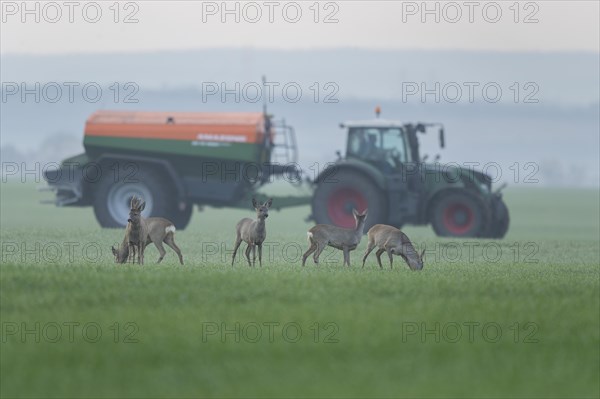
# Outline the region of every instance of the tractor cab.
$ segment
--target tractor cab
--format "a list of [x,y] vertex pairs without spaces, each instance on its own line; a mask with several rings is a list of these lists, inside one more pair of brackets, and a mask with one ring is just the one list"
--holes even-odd
[[[347,122],[339,126],[348,130],[346,157],[336,164],[342,171],[347,168],[352,169],[352,173],[362,174],[378,184],[380,193],[376,195],[383,200],[376,207],[381,207],[387,216],[377,219],[371,217],[370,223],[377,223],[384,219],[389,223],[399,226],[405,223],[417,223],[423,220],[419,207],[427,196],[427,185],[421,174],[424,168],[424,163],[419,154],[419,141],[416,133],[425,133],[428,125],[423,123],[413,124],[376,118],[371,120]],[[352,214],[347,210],[362,201],[345,201],[345,215]],[[359,198],[369,191],[366,186],[359,189],[354,197]],[[345,227],[350,227],[353,221],[347,217],[339,223]],[[440,128],[441,141],[443,144],[443,130]]]
[[418,164],[421,160],[419,153],[419,141],[416,133],[425,133],[429,126],[439,126],[440,147],[444,148],[444,132],[442,124],[426,124],[422,123],[414,124],[403,124],[397,121],[377,119],[368,121],[348,122],[340,126],[348,129],[348,136],[346,158],[360,160],[371,164],[382,171],[391,173],[401,170],[402,166],[408,164]]
[[391,122],[382,121],[382,125],[376,125],[372,123],[359,123],[348,126],[348,136],[346,156],[348,158],[361,160],[372,164],[383,171],[391,171],[397,169],[403,164],[413,161],[408,138],[402,126]]

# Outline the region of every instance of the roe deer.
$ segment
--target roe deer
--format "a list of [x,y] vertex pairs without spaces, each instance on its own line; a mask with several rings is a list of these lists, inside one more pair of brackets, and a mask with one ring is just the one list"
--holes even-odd
[[387,252],[390,262],[390,268],[392,268],[393,258],[393,254],[400,255],[407,263],[411,270],[421,270],[423,267],[423,258],[425,249],[419,254],[415,249],[408,237],[400,230],[392,226],[381,224],[375,224],[368,232],[368,246],[363,258],[363,268],[367,258],[370,253],[376,246],[379,248],[376,254],[379,267],[383,268],[380,258],[383,252]]
[[327,245],[343,251],[344,257],[344,264],[350,266],[350,258],[349,253],[357,247],[361,240],[363,233],[368,209],[361,213],[353,209],[353,213],[356,223],[356,229],[351,229],[341,228],[336,226],[321,224],[315,226],[310,229],[307,234],[310,245],[309,249],[304,253],[302,261],[302,266],[304,266],[307,258],[310,254],[314,252],[313,259],[316,265],[318,263],[318,259],[321,253]]
[[141,213],[145,207],[145,202],[139,199],[134,196],[131,201],[129,217],[125,237],[121,245],[118,249],[112,248],[113,254],[117,263],[125,263],[132,254],[133,263],[135,263],[136,251],[138,258],[138,264],[144,264],[144,253],[145,247],[153,241],[160,254],[157,264],[161,262],[165,256],[166,252],[162,244],[164,242],[176,252],[180,262],[183,266],[183,258],[180,250],[174,241],[175,226],[172,222],[164,218],[158,217],[142,218]]
[[135,263],[135,252],[134,247],[131,247],[131,251],[130,251],[128,235],[126,229],[126,233],[122,243],[115,249],[114,245],[110,247],[115,258],[115,263],[123,263],[130,262]]
[[[232,258],[232,267],[234,264],[236,253],[242,241],[247,242],[245,253],[249,266],[255,266],[256,256],[256,247],[258,247],[259,266],[262,266],[262,245],[266,237],[266,233],[265,220],[268,216],[268,211],[272,204],[272,199],[270,199],[263,204],[262,205],[253,198],[252,203],[257,215],[257,220],[253,220],[249,218],[245,218],[239,221],[236,226],[236,233],[237,235]],[[253,260],[251,265],[249,252],[252,251]]]

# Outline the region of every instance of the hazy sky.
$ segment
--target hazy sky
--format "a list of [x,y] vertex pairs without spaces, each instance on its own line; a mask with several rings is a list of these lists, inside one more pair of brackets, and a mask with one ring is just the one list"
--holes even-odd
[[216,47],[253,47],[286,49],[320,47],[351,47],[393,49],[443,49],[521,51],[599,51],[599,1],[497,1],[418,2],[402,1],[352,1],[322,2],[306,1],[291,2],[269,1],[245,2],[155,1],[42,2],[30,1],[23,7],[22,1],[2,1],[1,52],[47,54],[82,52],[123,52]]

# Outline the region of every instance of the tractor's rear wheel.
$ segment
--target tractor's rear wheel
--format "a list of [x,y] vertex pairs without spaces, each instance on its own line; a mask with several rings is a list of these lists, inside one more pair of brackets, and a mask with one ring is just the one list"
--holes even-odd
[[130,183],[127,179],[115,180],[113,174],[106,174],[94,188],[94,212],[97,220],[102,227],[115,228],[123,227],[127,225],[131,199],[134,195],[143,199],[146,203],[145,209],[142,213],[144,217],[163,217],[172,221],[177,228],[184,229],[191,217],[191,204],[182,211],[177,207],[176,198],[172,194],[172,190],[168,190],[169,184],[156,171],[145,169],[140,169]]
[[346,170],[340,170],[327,181],[320,182],[315,190],[312,202],[312,213],[315,220],[318,224],[330,224],[346,228],[355,228],[355,222],[352,211],[354,209],[361,212],[368,208],[368,214],[364,230],[365,234],[371,226],[380,223],[385,223],[387,218],[386,201],[381,191],[368,179],[362,174]]
[[493,219],[488,229],[486,236],[490,238],[500,239],[504,237],[508,231],[510,219],[508,209],[504,201],[500,197],[495,202]]
[[434,230],[438,236],[469,237],[479,237],[483,235],[486,227],[486,220],[483,205],[476,199],[469,195],[458,192],[445,195],[435,202],[431,215],[431,222]]

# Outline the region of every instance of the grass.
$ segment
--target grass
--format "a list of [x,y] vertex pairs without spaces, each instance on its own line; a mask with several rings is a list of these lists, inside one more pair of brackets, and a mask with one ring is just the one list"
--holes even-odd
[[[503,241],[439,239],[426,227],[405,227],[407,235],[429,249],[423,272],[412,272],[397,258],[392,269],[379,270],[373,254],[363,270],[359,265],[365,242],[352,255],[353,268],[342,268],[342,253],[331,251],[321,265],[299,266],[299,251],[305,250],[308,207],[272,212],[267,224],[270,247],[262,268],[249,269],[240,259],[233,268],[229,265],[235,222],[252,212],[208,209],[194,215],[190,228],[175,235],[187,264],[182,268],[170,248],[162,265],[118,266],[112,263],[109,247],[123,238],[120,230],[98,229],[90,209],[60,209],[36,204],[40,197],[31,185],[2,184],[1,201],[2,264],[0,271],[1,350],[0,355],[1,397],[28,397],[340,397],[598,397],[600,393],[600,272],[599,193],[591,190],[512,189],[505,195],[512,217],[510,232]],[[77,322],[71,341],[65,323]],[[150,261],[159,253],[152,246],[145,256]],[[23,333],[25,329],[35,330],[39,322],[39,333]],[[60,340],[56,341],[56,325],[61,327]]]

